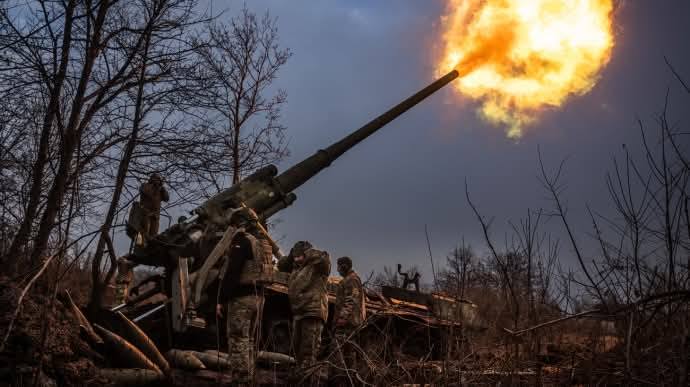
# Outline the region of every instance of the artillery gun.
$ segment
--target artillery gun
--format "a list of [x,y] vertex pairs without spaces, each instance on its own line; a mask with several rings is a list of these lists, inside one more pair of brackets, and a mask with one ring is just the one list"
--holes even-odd
[[[128,259],[138,264],[166,267],[165,275],[153,277],[149,282],[155,284],[153,288],[112,309],[132,316],[137,323],[162,315],[170,333],[168,338],[204,327],[214,311],[208,306],[216,304],[209,297],[217,283],[220,263],[225,251],[231,246],[240,247],[243,241],[235,240],[241,227],[234,216],[244,210],[257,218],[261,233],[270,240],[265,228],[260,226],[271,216],[292,204],[296,199],[294,191],[350,149],[414,106],[458,77],[458,72],[453,70],[340,140],[308,157],[280,174],[275,166],[271,165],[261,168],[238,183],[220,192],[192,211],[191,217],[174,225],[145,244],[136,246]],[[404,309],[408,318],[417,319],[427,325],[454,326],[461,324],[457,317],[474,313],[472,303],[437,295],[422,295],[400,289],[392,294],[370,293],[367,298],[368,310],[384,315]],[[265,288],[267,298],[264,315],[266,335],[287,334],[290,313],[286,295],[287,276],[271,266],[262,268],[256,285]],[[285,340],[274,340],[272,349],[285,353]],[[159,294],[157,305],[146,301],[159,293],[163,294],[162,301]],[[277,245],[271,241],[275,257],[282,255]],[[251,248],[239,248],[238,254],[251,254]],[[198,246],[205,241],[211,241],[205,249]],[[232,260],[232,254],[227,259]]]

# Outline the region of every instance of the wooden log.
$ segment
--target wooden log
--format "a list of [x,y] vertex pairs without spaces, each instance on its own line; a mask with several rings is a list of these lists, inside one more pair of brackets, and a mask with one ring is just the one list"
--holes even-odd
[[202,361],[189,351],[187,351],[176,349],[171,349],[166,353],[166,357],[171,365],[182,368],[190,370],[199,370],[206,369],[206,367]]
[[149,369],[157,372],[162,375],[160,368],[154,363],[136,347],[120,336],[94,323],[94,326],[98,332],[103,338],[107,345],[114,351],[116,355],[128,364],[135,368]]
[[112,383],[119,385],[132,386],[139,386],[161,382],[163,379],[163,375],[159,372],[153,370],[137,368],[125,369],[111,369],[106,368],[97,370],[99,376],[108,380]]
[[164,374],[168,375],[170,371],[170,367],[167,361],[150,338],[139,327],[120,312],[115,313],[122,323],[123,333],[126,339],[136,346],[139,350],[151,360],[162,370]]

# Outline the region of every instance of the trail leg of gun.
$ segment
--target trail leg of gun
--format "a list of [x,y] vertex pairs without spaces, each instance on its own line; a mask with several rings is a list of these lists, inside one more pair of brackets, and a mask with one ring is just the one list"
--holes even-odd
[[230,226],[225,231],[220,241],[216,245],[204,262],[202,266],[194,275],[194,284],[193,293],[191,301],[196,305],[199,305],[201,298],[203,289],[209,272],[216,264],[218,260],[230,245],[236,234],[240,230]]

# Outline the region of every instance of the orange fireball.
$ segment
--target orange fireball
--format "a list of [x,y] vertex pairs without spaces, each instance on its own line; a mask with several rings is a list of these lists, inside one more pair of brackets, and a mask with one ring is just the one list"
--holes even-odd
[[525,126],[533,122],[540,109],[549,106],[560,106],[569,96],[586,94],[594,85],[600,71],[608,63],[614,43],[612,29],[612,0],[449,0],[447,16],[443,17],[444,35],[444,54],[437,71],[444,73],[457,68],[461,78],[454,85],[463,94],[482,101],[481,115],[491,122],[507,127],[508,137],[519,138]]

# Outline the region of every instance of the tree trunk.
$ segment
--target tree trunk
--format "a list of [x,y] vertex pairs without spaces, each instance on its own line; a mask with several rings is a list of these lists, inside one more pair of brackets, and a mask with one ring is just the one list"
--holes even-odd
[[103,0],[100,4],[94,26],[93,34],[88,47],[87,53],[70,114],[63,138],[61,157],[56,177],[49,193],[46,208],[42,216],[31,259],[36,263],[45,250],[54,225],[56,215],[63,202],[68,179],[71,169],[75,149],[80,141],[83,126],[78,123],[87,85],[95,62],[100,50],[102,29],[110,3],[109,0]]
[[[104,292],[113,270],[109,271],[109,275],[102,282],[100,279],[100,268],[102,259],[106,245],[107,239],[113,223],[119,203],[133,153],[138,141],[138,134],[143,117],[142,110],[146,70],[150,40],[150,30],[144,32],[146,34],[142,56],[142,61],[136,98],[132,132],[125,147],[125,151],[119,164],[114,191],[106,217],[100,231],[101,233],[93,259],[92,264],[92,282],[93,284],[89,309],[94,311],[102,305]],[[112,266],[116,263],[111,262]]]
[[240,155],[239,151],[240,131],[241,127],[239,125],[235,125],[233,136],[234,137],[233,150],[233,184],[239,183],[240,179]]
[[32,224],[39,206],[45,164],[48,159],[49,141],[53,123],[57,114],[59,101],[66,73],[70,50],[74,8],[76,7],[75,0],[70,0],[65,11],[65,21],[59,69],[55,77],[53,85],[48,84],[50,98],[42,125],[39,143],[39,147],[32,170],[32,180],[27,207],[23,219],[6,255],[7,259],[16,259],[21,249],[27,242],[30,234]]

